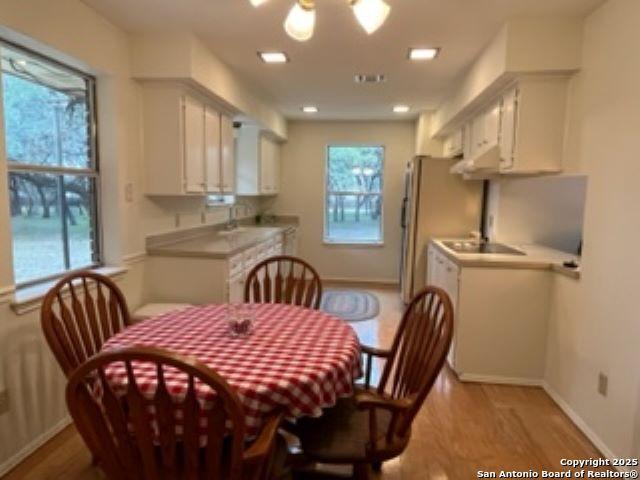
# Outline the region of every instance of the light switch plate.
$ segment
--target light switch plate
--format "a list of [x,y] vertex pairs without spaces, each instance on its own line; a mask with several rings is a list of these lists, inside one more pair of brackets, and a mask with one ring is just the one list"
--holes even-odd
[[600,372],[598,376],[598,393],[606,397],[608,392],[608,376],[601,372]]

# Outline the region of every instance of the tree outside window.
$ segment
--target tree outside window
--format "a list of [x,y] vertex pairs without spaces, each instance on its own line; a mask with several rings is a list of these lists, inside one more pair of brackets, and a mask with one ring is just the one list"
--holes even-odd
[[383,242],[382,216],[383,212],[383,195],[382,191],[383,177],[384,146],[330,146],[328,150],[326,180],[325,228],[324,235],[325,243],[359,244],[378,244]]
[[93,106],[94,79],[11,45],[0,44],[3,114],[6,152],[9,174],[9,201],[13,239],[14,279],[17,284],[26,284],[56,276],[66,271],[93,266],[99,263],[97,216],[97,163],[95,157],[95,114]]

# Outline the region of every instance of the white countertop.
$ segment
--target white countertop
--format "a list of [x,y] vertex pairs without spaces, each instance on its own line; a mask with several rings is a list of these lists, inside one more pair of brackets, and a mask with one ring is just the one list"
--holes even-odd
[[148,254],[158,256],[200,257],[222,259],[228,258],[241,251],[258,244],[270,238],[291,228],[291,226],[275,226],[269,227],[247,226],[241,226],[237,233],[229,234],[217,232],[179,241],[173,243],[151,247],[147,249]]
[[433,239],[431,243],[458,265],[469,267],[479,267],[535,269],[549,269],[576,279],[580,277],[580,269],[573,269],[562,266],[565,261],[577,260],[575,255],[535,244],[525,244],[503,243],[507,246],[522,252],[526,255],[498,254],[460,253],[447,247],[443,242],[456,241],[470,241],[466,239]]

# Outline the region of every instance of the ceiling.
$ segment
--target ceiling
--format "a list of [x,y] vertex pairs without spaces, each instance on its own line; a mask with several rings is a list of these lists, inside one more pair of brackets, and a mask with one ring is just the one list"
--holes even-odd
[[[287,118],[304,118],[300,108],[303,104],[316,104],[321,110],[314,118],[333,119],[377,119],[414,117],[418,111],[436,108],[482,49],[507,19],[519,16],[561,15],[566,16],[586,16],[604,0],[386,0],[393,8],[387,22],[369,37],[357,23],[345,0],[317,0],[317,23],[314,37],[307,42],[299,43],[289,38],[281,26],[294,0],[271,0],[259,8],[253,8],[247,0],[83,0],[89,5],[120,27],[132,33],[191,30],[221,59],[244,77],[264,97],[272,101]],[[405,58],[409,46],[437,46],[443,48],[440,56],[432,62],[412,63]],[[292,61],[284,65],[264,65],[255,54],[259,50],[285,50]],[[384,73],[388,78],[386,83],[374,85],[356,85],[352,77],[358,73]],[[411,105],[411,111],[403,116],[390,112],[396,102]]]

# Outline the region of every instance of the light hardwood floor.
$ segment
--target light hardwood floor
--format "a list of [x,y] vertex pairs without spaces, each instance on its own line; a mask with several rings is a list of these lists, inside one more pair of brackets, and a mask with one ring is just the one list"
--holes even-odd
[[[414,423],[412,439],[406,452],[400,458],[384,464],[382,472],[374,477],[386,480],[452,480],[477,478],[478,470],[489,471],[564,470],[560,465],[561,458],[576,459],[597,458],[601,455],[561,411],[542,389],[531,387],[517,387],[461,383],[447,368],[442,374]],[[90,465],[90,456],[74,429],[69,427],[6,476],[5,480],[27,479],[31,480],[68,479],[80,480],[99,479],[104,477]],[[363,343],[385,347],[390,344],[403,308],[397,292],[391,289],[370,289],[381,299],[381,313],[378,319],[353,324]]]

